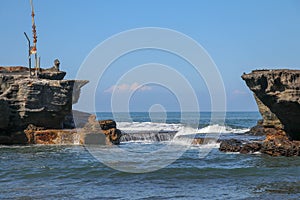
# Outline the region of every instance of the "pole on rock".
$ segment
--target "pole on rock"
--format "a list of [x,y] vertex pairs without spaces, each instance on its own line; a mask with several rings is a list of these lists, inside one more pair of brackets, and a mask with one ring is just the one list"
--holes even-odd
[[32,74],[31,73],[31,45],[30,40],[27,34],[26,33],[25,31],[24,34],[28,42],[28,58],[29,72],[29,74],[30,78]]
[[33,41],[33,47],[32,45],[30,53],[35,55],[35,73],[37,77],[38,75],[39,70],[40,70],[38,65],[37,50],[36,43],[37,45],[37,40],[36,27],[34,18],[35,16],[33,2],[34,1],[30,0],[31,7],[32,25]]

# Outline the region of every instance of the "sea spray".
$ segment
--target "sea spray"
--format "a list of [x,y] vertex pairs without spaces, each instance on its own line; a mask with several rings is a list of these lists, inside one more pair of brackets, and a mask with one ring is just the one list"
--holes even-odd
[[190,138],[194,138],[201,135],[202,138],[204,134],[209,134],[209,137],[216,137],[215,134],[239,133],[239,134],[247,132],[250,129],[246,128],[233,128],[229,126],[224,126],[216,124],[206,126],[202,128],[196,129],[190,127],[186,127],[182,124],[169,124],[165,123],[143,122],[119,122],[118,127],[122,130],[123,134],[121,141],[124,142],[132,141],[143,142],[152,142],[171,141],[176,135],[176,142],[181,143],[183,142],[178,142],[178,140],[185,140],[182,138],[186,138],[186,140],[190,140]]

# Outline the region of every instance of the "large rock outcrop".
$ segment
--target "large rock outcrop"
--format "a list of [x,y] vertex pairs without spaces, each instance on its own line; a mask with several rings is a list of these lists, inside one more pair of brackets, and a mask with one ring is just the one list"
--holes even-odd
[[0,67],[0,144],[24,144],[28,143],[28,139],[24,133],[24,131],[31,123],[38,127],[42,127],[46,129],[63,129],[66,116],[71,115],[72,113],[72,105],[78,101],[81,87],[88,83],[88,81],[78,80],[63,80],[66,73],[61,71],[46,70],[42,70],[35,76],[30,76],[27,67]]
[[243,74],[242,79],[246,81],[247,86],[252,90],[260,112],[264,120],[258,122],[257,126],[251,129],[251,131],[258,132],[262,132],[266,135],[266,139],[263,141],[249,142],[235,140],[225,141],[222,142],[219,149],[222,151],[238,152],[243,153],[259,152],[274,156],[300,156],[300,75],[300,70],[255,70],[248,74]]
[[280,70],[255,70],[248,74],[242,75],[242,78],[253,93],[261,114],[263,118],[263,126],[266,128],[273,128],[279,130],[283,130],[287,135],[290,140],[300,140],[300,70],[291,70],[284,69]]
[[265,141],[250,141],[228,140],[222,141],[219,149],[220,151],[231,152],[250,153],[259,152],[273,156],[300,156],[300,70],[290,70],[284,69],[282,70],[255,70],[248,74],[243,74],[242,78],[253,93],[263,119],[258,122],[257,126],[253,127],[251,131],[257,134],[262,133],[266,135]]

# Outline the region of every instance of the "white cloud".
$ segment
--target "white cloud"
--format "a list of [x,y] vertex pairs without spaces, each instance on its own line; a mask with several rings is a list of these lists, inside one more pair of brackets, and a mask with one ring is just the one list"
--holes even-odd
[[105,90],[104,91],[105,93],[120,92],[124,92],[141,91],[148,91],[152,89],[150,86],[142,85],[138,84],[140,83],[134,82],[136,83],[128,84],[112,85],[112,86]]
[[245,91],[240,90],[236,89],[232,92],[234,95],[244,95],[248,93]]

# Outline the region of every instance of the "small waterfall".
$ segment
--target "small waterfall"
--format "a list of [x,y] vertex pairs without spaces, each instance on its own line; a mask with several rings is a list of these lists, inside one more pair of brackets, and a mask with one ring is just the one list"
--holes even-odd
[[152,132],[134,133],[123,133],[122,137],[121,138],[121,142],[136,141],[147,141],[156,142],[165,141],[169,141],[173,139],[177,132],[178,131],[161,131],[159,132]]

